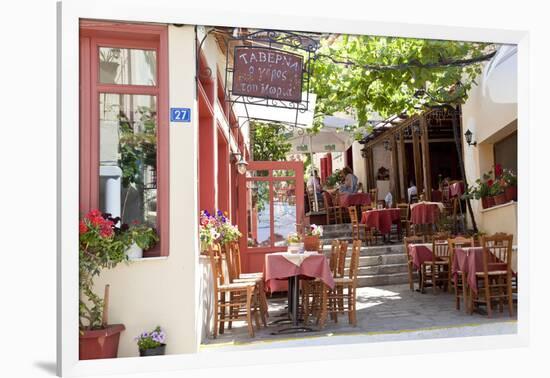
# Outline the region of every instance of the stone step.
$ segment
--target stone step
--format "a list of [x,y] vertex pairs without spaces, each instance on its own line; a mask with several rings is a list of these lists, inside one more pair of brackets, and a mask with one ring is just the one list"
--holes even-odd
[[[407,263],[401,264],[389,264],[381,265],[367,266],[359,267],[358,272],[358,276],[380,275],[384,275],[402,273],[407,273]],[[344,274],[348,276],[349,269],[345,268]]]
[[[359,267],[374,266],[384,265],[401,264],[406,264],[407,260],[405,255],[401,253],[396,254],[391,254],[375,256],[360,256],[359,261]],[[351,261],[351,257],[347,257],[346,266],[349,266],[349,262]]]
[[[360,256],[379,256],[397,254],[401,254],[404,256],[403,244],[391,244],[393,245],[370,246],[362,246],[361,249]],[[331,244],[326,242],[323,246],[323,250],[325,254],[329,254],[331,249]],[[351,240],[348,248],[347,257],[351,256]]]
[[389,285],[402,284],[408,283],[408,272],[404,272],[400,273],[382,274],[378,274],[358,275],[358,287],[368,287]]

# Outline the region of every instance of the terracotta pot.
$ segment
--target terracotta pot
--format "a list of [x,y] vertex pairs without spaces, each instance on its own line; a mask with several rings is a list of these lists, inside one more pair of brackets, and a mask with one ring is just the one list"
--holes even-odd
[[495,205],[494,201],[494,197],[490,196],[486,196],[488,197],[483,197],[481,198],[482,204],[482,208],[485,209],[492,207]]
[[159,346],[158,347],[144,350],[139,350],[140,357],[141,356],[150,356],[165,355],[166,344],[163,344]]
[[506,196],[503,192],[502,194],[499,194],[493,197],[494,199],[495,205],[501,205],[507,203]]
[[507,187],[505,190],[506,201],[508,202],[511,201],[517,201],[517,187],[515,186],[510,186],[512,187]]
[[125,326],[122,324],[112,324],[103,329],[84,331],[79,337],[79,359],[82,360],[96,359],[117,358],[120,333],[125,330]]
[[304,247],[306,251],[318,251],[320,241],[318,236],[305,236],[304,239]]

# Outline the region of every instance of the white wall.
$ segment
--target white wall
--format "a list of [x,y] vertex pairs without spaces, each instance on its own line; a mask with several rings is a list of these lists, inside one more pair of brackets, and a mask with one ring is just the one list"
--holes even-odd
[[[497,59],[491,64],[486,66],[482,75],[477,80],[479,84],[471,89],[468,100],[462,107],[462,123],[464,132],[469,129],[473,134],[472,139],[477,142],[477,146],[469,146],[462,135],[465,170],[467,181],[471,185],[484,173],[493,169],[494,163],[493,144],[517,130],[517,54],[509,54],[505,55],[501,54],[497,55],[506,59],[501,60]],[[482,231],[493,230],[495,218],[494,213],[498,210],[490,209],[482,212],[480,201],[472,200],[471,202],[478,228]],[[515,230],[514,235],[517,231],[517,212],[507,210],[507,214],[512,216],[507,218],[514,226],[505,228]],[[506,53],[511,51],[507,46]],[[502,213],[503,209],[497,212]]]
[[111,284],[110,312],[110,323],[123,323],[127,328],[121,335],[119,350],[119,357],[138,356],[138,350],[133,337],[158,325],[162,326],[167,332],[167,354],[193,353],[198,350],[201,320],[198,314],[199,292],[197,213],[197,142],[198,110],[195,94],[195,49],[189,46],[195,46],[195,35],[193,26],[176,27],[169,25],[169,93],[170,107],[188,107],[192,109],[192,123],[170,123],[170,255],[165,258],[144,259],[103,272],[96,284],[96,291],[102,295],[104,284]]
[[354,174],[358,177],[359,182],[362,183],[364,189],[366,192],[367,185],[365,157],[364,159],[361,154],[361,149],[365,146],[356,141],[354,141],[352,145],[352,149],[353,165]]

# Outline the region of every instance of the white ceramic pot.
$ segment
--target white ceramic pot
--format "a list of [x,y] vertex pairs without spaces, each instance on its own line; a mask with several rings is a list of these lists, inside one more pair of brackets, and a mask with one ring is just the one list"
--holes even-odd
[[139,247],[136,243],[133,243],[126,251],[126,253],[128,257],[129,260],[133,260],[142,258],[143,256],[143,249]]
[[290,253],[303,253],[304,251],[304,243],[290,243],[288,246],[287,251]]

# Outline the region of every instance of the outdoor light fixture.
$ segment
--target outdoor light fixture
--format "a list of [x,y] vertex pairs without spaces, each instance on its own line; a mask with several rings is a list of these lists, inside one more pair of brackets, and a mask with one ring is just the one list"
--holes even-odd
[[236,164],[237,168],[237,171],[242,175],[246,173],[248,164],[242,155],[237,162]]
[[476,146],[477,144],[477,142],[476,141],[472,142],[472,138],[473,134],[468,128],[467,130],[464,134],[466,141],[469,146]]
[[363,158],[367,158],[368,154],[368,152],[366,148],[364,148],[359,151],[361,151],[361,155]]
[[412,126],[413,133],[416,134],[420,134],[420,126],[416,123],[415,122]]
[[384,139],[383,145],[385,150],[387,151],[391,150],[391,148],[390,143],[388,139],[386,139],[385,141]]

